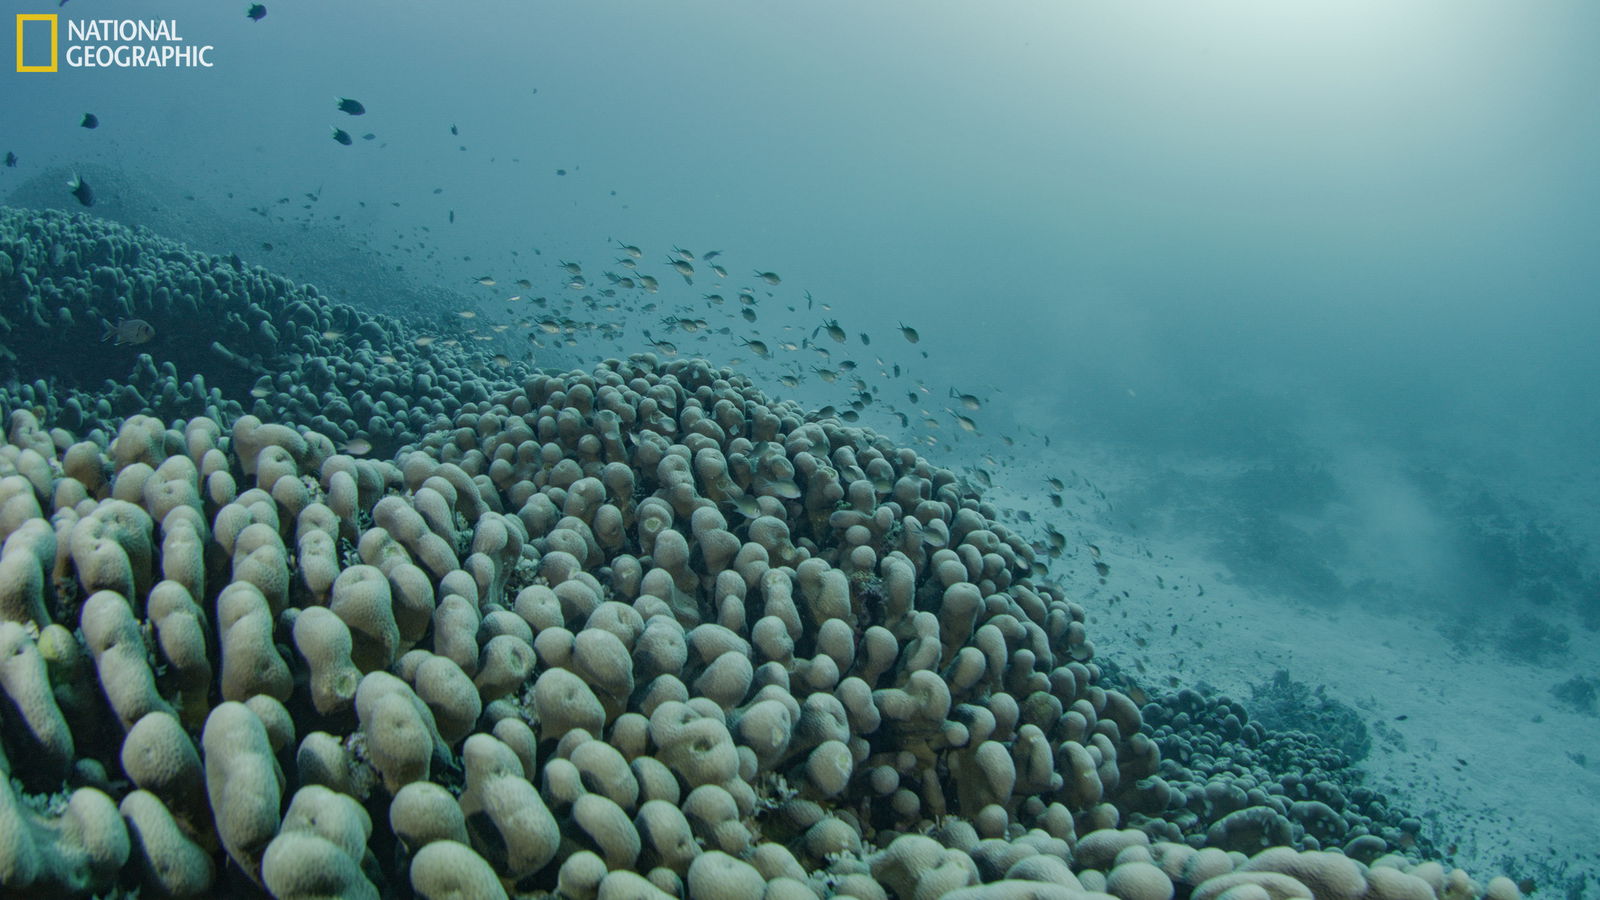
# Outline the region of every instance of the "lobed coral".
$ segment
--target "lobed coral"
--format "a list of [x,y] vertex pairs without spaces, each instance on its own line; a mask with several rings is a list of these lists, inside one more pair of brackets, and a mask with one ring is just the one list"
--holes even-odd
[[[859,898],[1208,897],[1513,898],[1515,887],[1400,856],[1382,829],[1334,835],[1317,808],[1282,825],[1265,790],[1204,833],[1182,827],[1191,798],[1161,757],[1170,737],[1145,725],[1167,715],[1111,687],[1088,635],[1086,610],[1040,576],[1034,549],[950,471],[873,433],[772,400],[731,369],[646,354],[581,370],[536,373],[492,391],[480,380],[426,396],[427,428],[398,417],[387,437],[416,436],[389,458],[360,459],[337,451],[351,430],[271,387],[252,413],[207,389],[202,409],[163,419],[65,403],[11,410],[0,450],[0,773],[0,885],[12,896],[84,896],[128,889],[164,896],[463,896]],[[7,304],[42,315],[103,290],[138,313],[180,283],[228,309],[257,289],[262,322],[281,317],[304,339],[326,307],[251,273],[217,280],[217,262],[174,253],[157,264],[125,233],[72,244],[80,221],[44,215],[12,228],[0,273]],[[58,274],[88,262],[92,274],[55,308]],[[1241,833],[1276,846],[1247,857]],[[362,354],[393,331],[375,324]]]

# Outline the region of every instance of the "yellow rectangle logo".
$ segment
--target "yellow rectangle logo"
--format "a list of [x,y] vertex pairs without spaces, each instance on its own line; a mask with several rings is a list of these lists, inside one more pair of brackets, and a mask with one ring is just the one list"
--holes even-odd
[[[58,16],[54,14],[16,14],[17,73],[41,72],[56,72],[58,68]],[[40,64],[27,65],[28,56],[25,52],[25,26],[26,22],[48,22],[50,28],[49,51],[49,65]]]

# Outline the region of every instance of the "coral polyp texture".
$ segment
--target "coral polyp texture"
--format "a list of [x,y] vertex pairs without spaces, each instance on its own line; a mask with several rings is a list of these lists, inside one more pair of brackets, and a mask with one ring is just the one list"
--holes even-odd
[[[411,355],[403,323],[323,301],[306,288],[91,219],[4,211],[0,265],[11,373],[0,474],[0,885],[6,896],[494,897],[995,900],[1014,898],[1515,898],[1519,890],[1503,877],[1478,881],[1435,860],[1416,823],[1337,778],[1341,755],[1306,738],[1279,740],[1227,703],[1187,695],[1141,709],[1097,663],[1084,609],[1051,580],[1032,547],[948,469],[875,433],[770,398],[738,372],[699,360],[609,359],[587,369],[475,376],[470,352]],[[218,309],[219,337],[135,361],[135,386],[102,387],[67,364],[31,368],[16,335],[67,333],[92,317],[140,316],[167,335],[202,307]],[[394,451],[362,459],[339,450],[359,436]]]

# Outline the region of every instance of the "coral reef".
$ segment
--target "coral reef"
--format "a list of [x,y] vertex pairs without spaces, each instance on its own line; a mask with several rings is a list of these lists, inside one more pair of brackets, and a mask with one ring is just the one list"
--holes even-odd
[[[238,258],[195,253],[174,242],[84,216],[0,207],[0,382],[17,382],[8,402],[35,410],[40,420],[88,436],[138,412],[168,420],[204,416],[225,424],[248,412],[268,421],[300,423],[340,446],[355,440],[369,441],[376,453],[388,454],[467,402],[481,402],[523,370],[520,363],[503,374],[435,322],[414,317],[403,321],[327,300],[313,284],[296,284]],[[103,323],[136,318],[152,324],[155,336],[147,343],[120,348],[99,345]]]
[[[1034,549],[951,471],[874,433],[773,400],[735,370],[644,354],[569,371],[519,372],[515,383],[474,376],[470,352],[398,355],[409,342],[402,324],[322,302],[312,290],[80,217],[0,211],[0,276],[10,373],[28,375],[77,335],[86,312],[148,318],[162,334],[174,318],[215,309],[215,343],[137,361],[135,387],[18,383],[8,393],[0,469],[0,884],[9,896],[420,896],[895,898],[1199,897],[1516,898],[1517,887],[1430,863],[1360,797],[1336,803],[1315,771],[1294,782],[1286,772],[1310,751],[1276,754],[1261,727],[1194,697],[1174,716],[1112,687],[1096,658],[1084,608],[1040,575]],[[1235,782],[1201,801],[1234,806],[1200,830],[1173,759],[1197,772],[1218,743],[1178,743],[1179,716],[1250,735],[1259,756],[1231,764]],[[340,449],[358,436],[394,449],[361,459]]]
[[[1366,863],[1397,848],[1429,858],[1438,856],[1432,840],[1424,834],[1424,822],[1364,783],[1364,775],[1334,737],[1323,738],[1316,727],[1296,729],[1294,724],[1318,725],[1332,719],[1359,723],[1348,708],[1336,704],[1307,702],[1298,712],[1286,704],[1279,712],[1290,719],[1280,730],[1266,726],[1239,702],[1207,690],[1185,689],[1149,702],[1142,709],[1146,729],[1161,751],[1161,776],[1182,800],[1160,812],[1134,814],[1129,821],[1155,836],[1234,851],[1252,852],[1278,845],[1310,850],[1337,848]],[[1266,688],[1280,699],[1322,697],[1281,672]]]

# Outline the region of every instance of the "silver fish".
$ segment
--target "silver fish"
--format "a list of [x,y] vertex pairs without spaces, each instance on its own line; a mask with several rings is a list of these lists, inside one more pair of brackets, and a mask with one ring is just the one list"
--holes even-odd
[[115,338],[114,344],[118,346],[125,345],[137,345],[147,343],[155,336],[155,328],[143,319],[123,319],[113,326],[109,321],[105,321],[101,342]]

